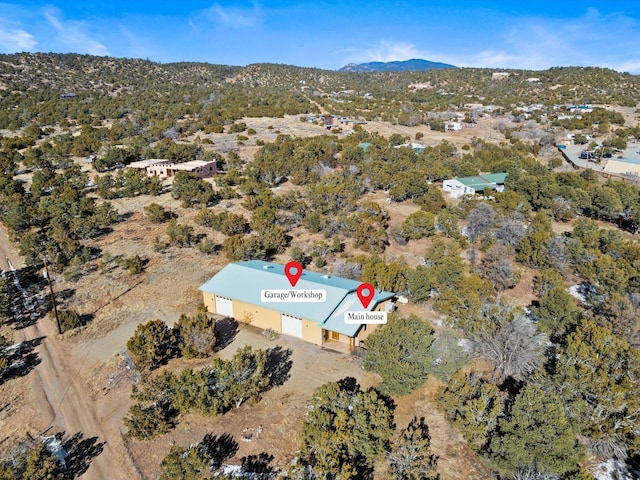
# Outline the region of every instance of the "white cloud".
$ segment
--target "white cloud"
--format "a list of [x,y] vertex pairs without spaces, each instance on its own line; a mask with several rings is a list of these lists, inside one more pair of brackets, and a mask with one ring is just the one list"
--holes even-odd
[[52,7],[44,10],[43,14],[47,21],[57,31],[57,39],[64,48],[68,48],[72,51],[80,53],[86,53],[94,55],[110,55],[106,46],[98,41],[91,38],[88,32],[89,28],[86,22],[67,20],[63,19],[61,13],[58,9]]
[[441,55],[421,50],[410,42],[382,40],[375,46],[368,49],[355,49],[353,48],[341,51],[345,54],[344,64],[349,63],[383,62],[402,61],[417,58],[426,59],[432,61],[444,61]]
[[147,58],[156,52],[155,51],[153,44],[145,38],[135,34],[123,24],[118,24],[117,26],[126,47],[126,56],[137,58]]
[[4,19],[0,19],[0,50],[13,53],[13,52],[30,51],[34,49],[38,43],[33,35],[17,26],[8,25],[8,23]]
[[239,27],[243,28],[250,27],[255,27],[261,23],[262,15],[262,11],[257,2],[252,2],[251,6],[243,7],[226,7],[216,3],[204,11],[205,16],[215,21],[231,27]]
[[554,66],[597,66],[613,68],[620,71],[640,71],[640,51],[636,42],[640,28],[637,21],[619,13],[603,15],[594,9],[588,9],[584,15],[573,18],[566,16],[561,19],[551,19],[538,17],[519,18],[512,20],[510,29],[494,38],[491,45],[481,51],[463,56],[451,62],[461,66],[534,69],[544,69]]

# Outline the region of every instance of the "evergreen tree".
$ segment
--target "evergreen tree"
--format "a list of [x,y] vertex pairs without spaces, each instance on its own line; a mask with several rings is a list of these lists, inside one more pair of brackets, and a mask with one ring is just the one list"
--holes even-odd
[[302,477],[327,480],[337,479],[346,480],[365,478],[372,472],[375,459],[387,446],[394,429],[393,418],[393,410],[388,401],[373,389],[363,392],[353,378],[345,378],[339,382],[326,384],[318,388],[314,394],[312,404],[302,428],[302,440],[298,463],[304,473]]
[[0,480],[31,480],[40,479],[45,480],[57,478],[62,473],[55,458],[42,442],[26,441],[26,440],[16,445],[6,458],[0,460]]
[[490,444],[491,455],[499,469],[512,474],[522,467],[535,465],[539,472],[559,475],[579,469],[578,465],[584,458],[584,449],[577,440],[576,435],[564,411],[561,399],[552,392],[545,391],[535,385],[529,384],[518,394],[508,415],[499,421],[499,434],[494,436]]
[[392,313],[387,324],[375,331],[366,341],[366,352],[363,365],[366,370],[373,371],[379,374],[383,380],[379,388],[382,392],[394,395],[402,395],[410,393],[426,381],[430,365],[429,347],[433,341],[433,330],[427,325],[425,321],[413,315],[407,318],[400,317],[396,314]]
[[164,321],[158,319],[150,321],[137,327],[133,336],[127,342],[127,348],[132,355],[136,363],[137,368],[142,369],[153,369],[172,357],[175,353],[177,345],[175,333]]
[[460,371],[454,374],[448,383],[439,393],[436,398],[439,406],[444,410],[447,417],[456,427],[475,451],[482,453],[486,452],[489,442],[496,431],[499,420],[503,413],[506,394],[502,393],[496,385],[488,382],[478,373]]
[[186,449],[176,445],[172,446],[170,452],[162,461],[160,465],[161,469],[160,480],[199,480],[203,478],[203,473],[207,471],[211,462],[211,458],[204,446],[199,443],[186,448]]
[[195,316],[191,317],[185,315],[181,315],[178,321],[174,326],[175,335],[178,342],[181,355],[187,358],[196,358],[207,357],[213,353],[216,343],[216,321],[208,316],[206,310],[201,309]]
[[637,435],[637,419],[640,414],[640,388],[636,377],[640,367],[640,355],[637,349],[630,347],[626,341],[617,336],[607,327],[597,325],[592,319],[584,319],[576,331],[567,337],[567,348],[560,353],[553,379],[557,390],[566,404],[571,418],[581,434],[587,439],[587,444],[593,452],[604,458],[616,457],[622,458],[640,453],[640,441]]
[[402,431],[398,440],[386,454],[386,457],[392,478],[398,480],[430,480],[437,479],[436,466],[437,460],[435,455],[429,453],[430,439],[429,430],[422,417],[418,420],[415,416],[408,425],[407,428]]

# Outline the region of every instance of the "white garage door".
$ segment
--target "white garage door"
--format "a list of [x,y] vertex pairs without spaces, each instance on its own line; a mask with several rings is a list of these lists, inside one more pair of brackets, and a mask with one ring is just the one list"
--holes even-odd
[[233,301],[229,298],[219,296],[215,296],[215,301],[216,313],[222,315],[229,317],[233,317]]
[[281,314],[282,329],[282,333],[299,338],[302,338],[302,323],[301,319],[291,316],[285,314]]

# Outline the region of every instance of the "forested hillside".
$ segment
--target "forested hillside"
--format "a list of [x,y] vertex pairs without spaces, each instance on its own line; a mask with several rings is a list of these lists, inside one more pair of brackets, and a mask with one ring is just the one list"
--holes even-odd
[[[270,64],[256,64],[245,67],[233,67],[196,63],[160,64],[148,61],[69,54],[18,54],[0,56],[0,88],[3,108],[0,112],[0,128],[16,129],[34,122],[49,126],[62,118],[88,123],[132,115],[140,122],[177,120],[187,115],[198,116],[200,125],[224,123],[243,116],[295,114],[318,110],[312,101],[343,114],[358,115],[371,119],[397,120],[400,112],[414,111],[421,115],[434,110],[439,111],[469,103],[501,106],[507,110],[529,104],[595,103],[634,106],[640,98],[640,79],[636,76],[598,68],[556,68],[544,71],[510,70],[507,79],[493,80],[492,74],[495,70],[466,68],[419,72],[348,73]],[[74,94],[73,99],[61,98],[61,94]]]

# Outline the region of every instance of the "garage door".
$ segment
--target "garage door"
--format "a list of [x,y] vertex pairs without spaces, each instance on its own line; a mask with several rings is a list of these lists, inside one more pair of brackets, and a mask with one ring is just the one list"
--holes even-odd
[[215,296],[215,301],[216,313],[222,315],[229,317],[233,317],[233,304],[232,299],[224,297],[219,296]]
[[301,319],[291,316],[284,314],[281,315],[282,329],[282,333],[299,338],[302,338],[302,323]]

